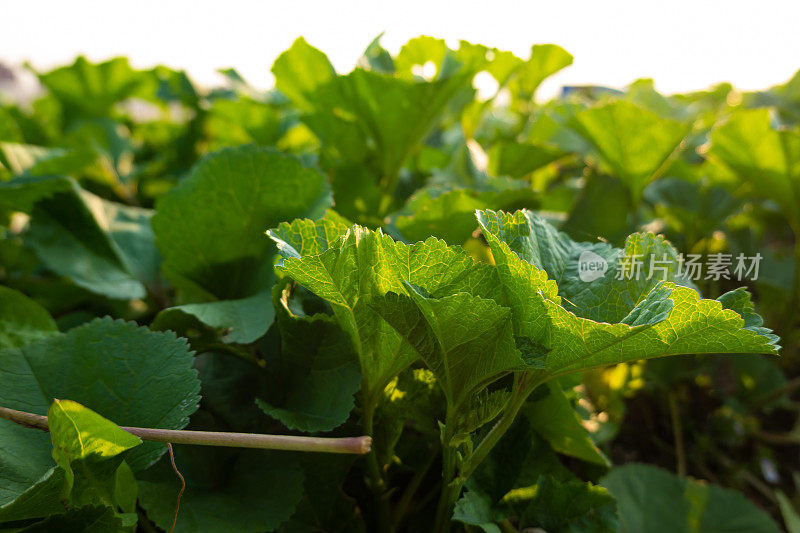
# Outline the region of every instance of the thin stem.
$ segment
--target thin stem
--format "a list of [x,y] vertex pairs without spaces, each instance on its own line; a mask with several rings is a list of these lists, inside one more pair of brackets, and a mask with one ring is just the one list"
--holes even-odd
[[[387,492],[387,484],[384,478],[383,472],[379,463],[377,453],[371,453],[367,458],[367,464],[370,483],[377,506],[378,514],[378,531],[386,532],[390,530],[391,520],[391,510]],[[365,394],[363,398],[364,404],[363,418],[362,425],[365,433],[371,437],[374,433],[374,419],[376,403],[369,394]]]
[[753,431],[753,435],[758,439],[766,443],[773,445],[780,445],[795,446],[800,444],[800,434],[793,432],[782,433],[765,431],[758,429]]
[[794,325],[798,304],[798,300],[800,300],[800,231],[795,230],[794,261],[794,273],[791,290],[785,313],[785,322],[781,332],[784,336],[788,336]]
[[500,420],[496,423],[479,444],[470,457],[468,462],[460,475],[465,479],[469,478],[477,467],[488,455],[513,423],[518,413],[533,390],[546,381],[548,377],[529,375],[525,375],[517,381],[516,392],[506,407]]
[[397,531],[404,520],[406,512],[414,496],[436,458],[437,454],[431,453],[428,458],[423,467],[417,471],[407,485],[400,499],[396,505],[394,510],[392,531]]
[[[124,430],[147,441],[181,444],[280,450],[353,454],[368,454],[371,450],[372,438],[368,436],[341,438],[327,438],[261,434],[157,429],[133,427],[120,427]],[[44,416],[0,407],[0,417],[24,426],[42,430],[49,431],[48,418]]]
[[444,433],[442,437],[442,484],[433,531],[439,533],[448,533],[451,520],[451,508],[459,493],[463,484],[456,479],[457,459],[457,448],[451,444],[453,439],[454,411],[453,406],[448,406],[445,420]]
[[186,488],[185,480],[183,476],[176,466],[173,448],[171,443],[167,443],[167,445],[169,456],[173,470],[181,481],[181,487],[177,497],[176,506],[170,533],[174,532],[177,522],[180,505],[182,496]]
[[800,388],[800,377],[796,377],[788,381],[780,387],[755,398],[751,403],[754,408],[759,408],[775,400]]
[[677,467],[677,474],[682,477],[686,477],[686,458],[683,439],[683,432],[676,394],[670,391],[668,398],[671,422],[673,427],[673,433]]

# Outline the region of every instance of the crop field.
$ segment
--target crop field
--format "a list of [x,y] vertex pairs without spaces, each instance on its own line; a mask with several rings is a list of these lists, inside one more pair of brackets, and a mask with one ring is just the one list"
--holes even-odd
[[528,57],[463,41],[454,47],[432,37],[418,37],[392,55],[375,39],[350,73],[336,72],[325,54],[300,37],[273,63],[274,89],[256,89],[234,69],[223,70],[219,87],[201,87],[180,69],[135,69],[124,56],[96,63],[79,56],[72,64],[35,74],[42,89],[25,102],[0,93],[0,532],[455,532],[800,533],[800,72],[784,84],[747,93],[724,83],[693,93],[665,95],[643,78],[620,90],[596,86],[568,86],[550,100],[536,96],[542,81],[572,64],[573,56],[555,44],[534,45]]

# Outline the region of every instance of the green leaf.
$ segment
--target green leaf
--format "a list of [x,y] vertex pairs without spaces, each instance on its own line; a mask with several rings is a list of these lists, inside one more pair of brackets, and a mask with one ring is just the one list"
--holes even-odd
[[186,330],[187,318],[190,323],[196,320],[212,328],[222,330],[222,340],[227,343],[250,344],[264,335],[274,319],[274,312],[268,292],[264,291],[249,297],[235,300],[224,300],[212,302],[186,304],[165,309],[158,314],[151,325],[154,330],[172,330],[180,334],[184,334]]
[[492,145],[488,153],[489,160],[488,167],[488,174],[495,176],[509,176],[513,178],[521,178],[567,155],[567,153],[558,149],[531,143],[521,143],[506,141],[502,141]]
[[742,179],[752,187],[753,192],[773,200],[779,204],[795,229],[800,228],[800,135],[790,130],[780,131],[772,128],[768,109],[755,110],[738,110],[727,121],[713,130],[711,137],[712,144],[709,154],[729,167]]
[[70,114],[94,117],[107,116],[115,104],[136,94],[145,79],[142,73],[131,68],[126,58],[118,57],[102,63],[93,64],[80,55],[72,65],[59,68],[39,76],[43,85],[65,105]]
[[382,390],[391,379],[417,358],[416,352],[371,306],[372,301],[390,292],[407,295],[407,281],[435,296],[470,290],[491,294],[495,289],[491,267],[476,263],[461,250],[447,247],[443,241],[432,239],[409,246],[394,241],[379,230],[375,233],[356,225],[334,243],[312,221],[300,221],[292,224],[291,243],[278,233],[288,231],[288,226],[267,232],[277,243],[284,260],[278,268],[309,290],[330,303],[338,323],[349,336],[360,361],[363,380],[362,389],[373,392]]
[[10,113],[6,109],[0,108],[0,141],[18,143],[24,142],[24,137],[21,130]]
[[492,508],[492,502],[488,497],[478,492],[472,491],[468,491],[456,502],[452,519],[469,525],[476,526],[486,533],[501,533],[501,528],[496,524],[506,518],[502,513]]
[[273,246],[263,234],[266,228],[273,227],[283,221],[305,216],[319,217],[330,204],[330,191],[324,176],[315,170],[304,168],[297,159],[268,149],[250,146],[220,150],[204,158],[180,184],[160,199],[152,223],[157,245],[164,258],[164,273],[176,286],[202,289],[207,295],[223,299],[240,299],[271,287]]
[[634,203],[638,202],[646,185],[656,177],[659,170],[665,162],[678,148],[689,130],[688,126],[681,122],[663,118],[630,102],[620,100],[612,103],[582,111],[574,115],[569,125],[594,147],[615,176],[622,180],[630,189]]
[[0,209],[13,212],[17,211],[29,213],[38,200],[50,197],[59,192],[72,190],[73,184],[69,178],[48,176],[44,177],[26,177],[18,177],[8,181],[0,181]]
[[[33,484],[25,490],[17,495],[15,493],[11,495],[12,500],[8,501],[8,494],[1,495],[5,498],[0,506],[0,523],[39,518],[64,512],[64,505],[62,501],[66,484],[65,471],[55,465],[50,457],[51,467]],[[0,470],[0,478],[4,479],[7,474]],[[46,438],[45,443],[49,445]]]
[[366,70],[370,70],[378,72],[391,73],[395,71],[394,60],[389,52],[380,44],[380,40],[385,34],[381,33],[368,45],[361,57],[357,62],[357,66]]
[[336,76],[336,72],[325,54],[307,43],[303,37],[299,37],[294,42],[291,47],[280,55],[273,64],[272,71],[275,77],[275,87],[301,108],[313,107],[313,94],[316,89],[332,79]]
[[354,460],[352,456],[336,456],[329,454],[296,454],[296,458],[303,470],[305,479],[305,496],[301,501],[290,521],[281,527],[288,533],[304,533],[310,530],[319,531],[345,531],[354,533],[367,531],[361,509],[356,505],[356,501],[341,489]]
[[564,394],[557,382],[551,381],[544,386],[549,392],[542,398],[527,402],[521,411],[522,415],[527,417],[531,424],[532,428],[545,438],[557,452],[591,462],[610,467],[609,459],[599,450],[590,437],[587,431],[580,423],[580,418]]
[[253,143],[264,146],[273,146],[286,130],[286,126],[283,122],[277,110],[268,104],[244,97],[235,100],[223,99],[215,100],[208,112],[208,118],[205,124],[207,135],[212,138],[211,149],[214,150],[229,146],[238,146],[244,144]]
[[509,309],[499,306],[493,301],[461,293],[436,299],[423,296],[413,286],[409,286],[408,295],[390,293],[373,304],[379,314],[397,330],[415,349],[436,377],[450,405],[458,408],[472,395],[507,372],[525,367],[514,341]]
[[136,500],[136,482],[124,460],[125,452],[141,444],[141,439],[121,429],[117,425],[74,401],[55,399],[48,411],[48,421],[53,447],[53,458],[65,473],[65,488],[63,492],[71,507],[102,503],[113,507],[117,507],[118,495],[133,492],[132,501]]
[[[522,213],[513,215],[479,212],[479,219],[492,250],[507,303],[514,318],[516,335],[541,343],[546,354],[544,368],[549,375],[554,376],[626,361],[677,354],[708,353],[746,353],[775,354],[779,350],[777,337],[755,325],[751,316],[747,322],[740,313],[750,313],[737,298],[723,297],[721,301],[701,299],[695,290],[656,280],[609,280],[606,284],[598,280],[583,282],[567,266],[565,258],[570,256],[570,243],[539,219]],[[577,312],[589,318],[581,317],[562,306],[562,300],[555,294],[556,284],[545,278],[546,273],[560,279],[559,287],[578,287],[581,282],[590,288],[568,292]],[[664,242],[653,236],[632,235],[629,239],[629,249],[664,249]],[[727,309],[728,299],[737,300],[739,310]],[[535,264],[548,265],[545,271],[539,269]],[[519,225],[524,225],[528,231],[521,231]]]
[[20,347],[40,339],[56,334],[58,330],[54,321],[46,309],[20,292],[0,285],[0,349]]
[[135,529],[137,518],[136,514],[121,515],[117,513],[110,507],[96,506],[87,506],[50,516],[46,519],[24,529],[25,533],[129,533]]
[[[261,450],[238,451],[203,447],[190,448],[180,447],[175,449],[176,465],[186,480],[187,488],[182,497],[175,533],[203,531],[211,533],[235,531],[245,533],[275,530],[292,515],[303,494],[303,471],[295,461],[280,452],[268,452]],[[169,531],[172,524],[180,483],[167,458],[163,458],[160,462],[139,477],[140,504],[152,521],[160,528]]]
[[10,170],[14,175],[42,176],[60,174],[68,175],[75,174],[93,163],[97,157],[92,151],[84,149],[55,148],[16,143],[0,142],[0,162]]
[[[53,336],[19,348],[0,350],[0,405],[37,414],[45,414],[54,398],[71,399],[124,426],[179,429],[186,425],[189,415],[197,408],[199,383],[192,367],[192,355],[185,342],[171,334],[151,332],[134,324],[106,319],[98,319],[63,334]],[[54,465],[49,438],[46,433],[32,430],[0,419],[0,482],[0,506],[8,504],[42,479]],[[130,451],[125,459],[134,470],[141,470],[156,460],[165,450],[164,444],[146,443]]]
[[575,479],[574,475],[561,464],[558,456],[547,441],[532,429],[529,418],[523,416],[517,418],[488,456],[479,466],[467,482],[467,488],[489,495],[493,504],[519,499],[517,496],[530,496],[530,489],[537,483],[541,476],[551,476],[560,482],[567,482]]
[[201,394],[203,407],[221,421],[224,429],[238,432],[261,431],[264,416],[254,401],[256,397],[263,396],[270,392],[270,382],[265,378],[269,370],[254,362],[229,352],[209,351],[196,356],[195,367],[198,371],[202,382]]
[[[680,273],[677,252],[663,237],[650,234],[634,234],[628,237],[624,249],[620,250],[602,242],[594,243],[572,241],[566,234],[557,231],[545,220],[529,211],[520,211],[513,214],[479,211],[478,219],[490,242],[501,248],[500,241],[504,242],[518,257],[544,271],[550,279],[556,281],[559,295],[564,298],[563,306],[584,318],[611,323],[622,321],[661,281],[671,281],[681,285],[694,286]],[[587,263],[599,263],[606,270],[597,270],[598,277],[587,275],[593,272],[581,272]],[[650,263],[661,268],[649,276]],[[629,266],[639,265],[638,270],[625,270]],[[501,259],[507,254],[499,253]]]
[[304,256],[318,255],[335,246],[336,242],[347,233],[351,224],[340,216],[335,211],[329,210],[324,217],[316,221],[305,219],[296,219],[288,223],[282,223],[277,227],[267,231],[267,235],[276,243],[278,250],[283,257],[299,259]]
[[680,478],[657,467],[641,464],[628,464],[614,469],[600,482],[616,498],[622,531],[627,533],[648,532],[700,532],[705,531],[770,533],[779,531],[778,527],[769,516],[739,493],[713,485]]
[[146,294],[146,284],[158,291],[158,270],[159,256],[153,242],[149,211],[109,202],[81,189],[73,183],[71,189],[37,202],[32,211],[28,242],[49,269],[72,280],[76,284],[92,292],[114,299],[128,299],[143,298]]
[[611,533],[619,531],[616,505],[614,499],[605,488],[580,481],[559,482],[548,476],[541,476],[537,484],[535,495],[525,508],[520,519],[520,527],[538,527],[549,532],[582,532],[587,531]]
[[[606,175],[593,175],[586,178],[586,185],[580,191],[577,198],[571,208],[567,219],[560,227],[561,231],[565,232],[574,239],[585,240],[599,238],[612,243],[621,243],[634,230],[633,225],[629,223],[628,214],[630,201],[628,191],[625,185],[618,180]],[[665,178],[654,181],[651,186],[664,182]]]
[[428,188],[420,190],[412,196],[403,210],[393,215],[393,224],[408,243],[424,240],[431,236],[440,238],[452,245],[461,245],[469,238],[477,227],[474,214],[476,209],[498,209],[524,207],[532,207],[538,204],[539,195],[528,187],[509,188],[502,191],[485,190],[480,192],[470,189],[458,189],[437,194],[437,191]]
[[573,56],[559,46],[552,44],[541,44],[532,46],[529,59],[516,70],[514,78],[509,84],[510,91],[518,98],[524,100],[530,100],[534,98],[536,90],[546,78],[572,64]]
[[363,161],[370,152],[375,162],[369,167],[378,177],[382,186],[392,191],[405,160],[440,119],[449,104],[462,90],[471,89],[472,72],[464,70],[430,81],[412,81],[370,71],[357,69],[347,75],[336,77],[318,88],[313,95],[314,111],[303,117],[304,121],[326,146],[332,147],[340,157],[352,162]]
[[779,490],[774,493],[778,501],[781,513],[786,528],[789,533],[796,533],[800,532],[800,516],[789,498],[781,491]]
[[683,249],[690,249],[704,236],[725,228],[727,219],[741,207],[741,203],[729,192],[721,186],[708,185],[702,181],[690,181],[678,178],[665,177],[652,182],[644,192],[644,199],[656,206],[656,216],[664,219],[669,230],[669,235],[674,235],[678,243],[682,241],[686,243]]
[[438,39],[428,36],[421,36],[411,39],[405,44],[401,48],[394,61],[396,71],[400,75],[411,80],[420,75],[413,71],[415,66],[423,67],[429,62],[437,68],[432,77],[439,72],[446,57],[450,51],[443,39]]
[[349,339],[331,316],[323,314],[309,316],[294,314],[291,302],[291,286],[278,284],[273,290],[273,300],[276,310],[281,339],[280,362],[272,360],[269,364],[285,392],[283,402],[278,405],[257,398],[257,403],[265,413],[279,420],[290,429],[308,432],[331,431],[346,421],[354,405],[353,395],[358,391],[361,378],[357,358],[353,352]]

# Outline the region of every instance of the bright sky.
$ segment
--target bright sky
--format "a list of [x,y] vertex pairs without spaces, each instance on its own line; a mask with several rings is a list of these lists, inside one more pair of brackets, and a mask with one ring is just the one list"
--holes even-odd
[[563,84],[597,84],[621,87],[640,77],[653,77],[659,90],[672,92],[700,89],[720,81],[729,81],[741,89],[759,89],[787,80],[800,66],[800,2],[796,0],[660,0],[454,0],[281,0],[277,1],[217,0],[104,1],[96,0],[7,0],[0,2],[0,61],[18,64],[27,59],[41,69],[69,62],[80,52],[95,60],[126,54],[137,67],[148,67],[159,63],[184,68],[201,84],[219,83],[215,68],[233,66],[255,86],[268,87],[273,83],[269,69],[275,57],[300,35],[327,53],[337,70],[349,71],[367,44],[383,30],[383,44],[394,53],[407,39],[424,33],[453,42],[461,39],[505,49],[526,57],[533,43],[557,43],[575,55],[575,64],[550,80],[541,92],[552,95]]

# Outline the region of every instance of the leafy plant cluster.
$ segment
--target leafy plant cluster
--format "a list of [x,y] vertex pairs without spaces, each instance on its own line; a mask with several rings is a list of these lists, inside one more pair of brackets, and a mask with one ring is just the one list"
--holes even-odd
[[[349,74],[337,73],[324,54],[300,38],[274,62],[275,89],[260,92],[230,68],[220,89],[202,90],[183,72],[164,67],[137,71],[123,57],[96,64],[85,60],[38,75],[44,91],[30,103],[0,103],[0,531],[521,531],[780,531],[800,531],[795,504],[798,463],[795,401],[800,287],[800,76],[769,90],[743,94],[726,83],[692,94],[662,96],[647,79],[621,90],[573,86],[546,103],[535,98],[542,81],[572,63],[572,56],[556,45],[535,45],[526,59],[486,46],[418,37],[393,56],[374,40]],[[164,444],[139,440],[126,427],[343,437],[370,435],[373,451],[363,456],[174,445],[174,466]],[[760,269],[753,279],[686,277],[680,254],[760,256]],[[620,270],[631,259],[660,262],[660,276],[625,277]],[[9,421],[11,410],[48,416],[50,434]],[[600,278],[585,282],[578,268],[586,254],[609,265]],[[481,78],[495,88],[488,96],[474,87]]]

